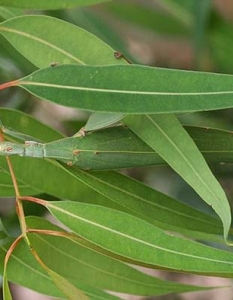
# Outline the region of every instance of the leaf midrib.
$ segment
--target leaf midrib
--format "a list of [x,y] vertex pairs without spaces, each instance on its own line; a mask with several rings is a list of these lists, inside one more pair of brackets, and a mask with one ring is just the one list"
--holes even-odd
[[233,265],[233,262],[219,260],[215,259],[211,259],[204,257],[196,255],[186,254],[188,253],[179,252],[159,246],[157,246],[148,242],[139,239],[124,233],[105,226],[100,224],[81,217],[76,215],[50,203],[47,203],[47,208],[49,209],[53,209],[59,211],[65,215],[65,214],[70,217],[74,218],[89,224],[95,227],[98,227],[102,229],[110,232],[114,234],[128,239],[145,245],[154,248],[158,250],[160,250],[181,256],[195,258],[206,261],[214,262]]
[[32,40],[36,41],[49,47],[61,53],[75,61],[79,64],[84,65],[86,64],[81,60],[79,59],[75,56],[59,47],[47,41],[35,36],[25,32],[10,28],[6,27],[0,26],[0,31],[2,31],[11,32],[28,38]]
[[154,92],[135,90],[119,90],[113,89],[95,88],[79,86],[73,86],[56,84],[40,82],[23,80],[20,80],[15,84],[23,87],[28,85],[29,86],[37,86],[55,88],[60,89],[77,90],[88,91],[106,93],[125,94],[140,95],[169,96],[192,96],[211,95],[233,94],[233,90],[231,91],[201,92]]

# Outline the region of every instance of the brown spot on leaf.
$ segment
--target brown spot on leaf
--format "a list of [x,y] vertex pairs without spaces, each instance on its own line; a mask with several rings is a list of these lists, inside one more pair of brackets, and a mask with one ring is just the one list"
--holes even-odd
[[81,151],[77,149],[73,150],[73,155],[75,155],[75,156],[79,154]]

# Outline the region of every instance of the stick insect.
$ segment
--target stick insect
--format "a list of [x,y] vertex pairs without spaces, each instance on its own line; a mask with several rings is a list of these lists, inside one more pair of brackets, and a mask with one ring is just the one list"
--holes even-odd
[[158,162],[162,162],[161,158],[148,146],[138,138],[128,129],[123,126],[119,126],[111,127],[88,133],[86,135],[78,134],[74,136],[65,138],[47,143],[43,143],[23,134],[2,126],[3,133],[7,135],[25,141],[21,143],[6,141],[0,143],[0,155],[5,156],[18,155],[23,157],[46,158],[56,159],[57,160],[65,163],[69,166],[73,166],[85,170],[108,170],[157,164]]

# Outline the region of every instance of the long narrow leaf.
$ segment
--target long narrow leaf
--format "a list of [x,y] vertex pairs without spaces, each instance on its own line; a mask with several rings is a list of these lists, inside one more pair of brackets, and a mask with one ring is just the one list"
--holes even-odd
[[[57,298],[62,299],[66,299],[63,293],[59,290],[50,277],[45,271],[38,263],[33,256],[26,245],[22,240],[17,246],[9,261],[8,270],[8,279],[12,282],[17,284],[47,295]],[[87,293],[91,300],[116,300],[119,299],[113,296],[109,295],[102,291],[97,289],[88,287],[77,282],[74,283],[79,288],[83,290]],[[0,246],[0,272],[3,273],[3,263],[4,257],[7,251],[9,244],[5,244]]]
[[73,65],[64,65],[53,68],[48,68],[39,70],[26,77],[12,83],[12,85],[18,85],[38,97],[63,105],[87,110],[103,112],[114,112],[131,114],[181,112],[209,110],[213,110],[233,107],[233,91],[232,86],[233,80],[233,76],[229,75],[185,71],[164,69],[133,65],[102,66],[98,67]]
[[229,252],[219,250],[178,237],[166,233],[154,226],[144,221],[127,214],[107,208],[83,203],[76,203],[68,201],[56,202],[51,203],[47,202],[46,206],[55,217],[65,225],[82,237],[114,253],[139,262],[185,272],[189,272],[201,274],[210,274],[214,276],[233,277],[233,254]]
[[181,176],[202,198],[206,202],[212,207],[222,220],[224,228],[224,237],[227,238],[228,233],[231,223],[231,215],[229,203],[223,190],[218,182],[213,175],[197,147],[174,115],[155,116],[143,115],[145,116],[137,117],[131,116],[125,119],[128,126],[151,147]]
[[[52,63],[62,64],[67,63],[100,65],[125,63],[124,59],[118,61],[114,56],[114,51],[112,48],[97,37],[82,28],[61,20],[46,16],[22,16],[8,20],[0,24],[0,33],[23,55],[31,62],[38,67],[42,68],[48,66]],[[50,1],[45,1],[46,3],[50,3]],[[38,54],[35,56],[35,52]]]
[[23,15],[23,10],[18,9],[14,8],[4,7],[5,6],[0,6],[0,17],[6,20],[7,19],[8,19],[18,16]]
[[3,276],[3,299],[6,300],[12,300],[12,298],[8,283],[7,275],[7,271],[8,270],[4,269]]
[[67,280],[65,278],[61,276],[57,273],[49,269],[47,269],[47,272],[52,279],[53,281],[60,290],[67,296],[69,300],[75,300],[79,299],[82,300],[89,300],[90,298],[85,295],[82,291],[77,288]]
[[[196,287],[163,280],[147,275],[119,261],[97,252],[80,244],[78,240],[74,237],[69,239],[62,237],[52,236],[36,233],[30,233],[30,240],[40,256],[49,268],[72,282],[76,282],[97,288],[111,290],[117,292],[139,295],[160,295],[180,291],[182,292],[195,289],[202,289],[202,287]],[[30,228],[49,230],[61,231],[61,228],[57,227],[42,219],[31,217],[27,219],[27,223]]]
[[[12,180],[11,176],[7,173],[6,172],[2,172],[2,170],[0,170],[0,197],[11,197],[13,196],[15,192],[12,184]],[[30,187],[29,185],[22,183],[19,179],[18,184],[18,186],[21,192],[21,195],[34,195],[38,193],[39,191]]]

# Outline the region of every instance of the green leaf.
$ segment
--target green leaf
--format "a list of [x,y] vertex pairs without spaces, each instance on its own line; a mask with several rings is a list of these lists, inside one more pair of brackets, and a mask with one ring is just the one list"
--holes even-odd
[[124,116],[124,114],[118,113],[112,114],[114,113],[93,113],[89,118],[84,128],[85,131],[92,131],[101,129],[107,127],[116,123],[121,120]]
[[48,271],[47,272],[52,279],[53,281],[64,294],[65,295],[67,296],[69,300],[78,300],[76,299],[85,300],[91,299],[90,298],[86,296],[83,292],[78,289],[66,279],[55,272],[49,269],[45,269]]
[[[34,188],[39,189],[43,192],[52,195],[61,199],[66,199],[83,202],[94,203],[130,213],[146,220],[151,223],[164,229],[183,233],[189,236],[195,237],[195,234],[189,231],[204,232],[210,234],[221,234],[223,229],[220,220],[216,219],[198,211],[148,187],[137,181],[115,172],[86,172],[69,168],[62,167],[57,164],[43,160],[33,159],[11,158],[16,176]],[[64,186],[70,187],[64,190]],[[27,172],[21,170],[26,168]]]
[[[42,123],[31,116],[30,115],[20,111],[11,109],[3,108],[0,107],[0,117],[2,125],[7,127],[14,131],[22,133],[26,135],[30,135],[32,137],[36,140],[46,141],[48,142],[62,138],[64,135],[47,125],[43,124]],[[40,128],[40,130],[37,129]]]
[[156,115],[152,116],[146,115],[141,116],[130,116],[125,119],[127,125],[143,140],[159,154],[199,195],[202,199],[212,207],[222,220],[224,228],[224,237],[227,238],[228,233],[231,223],[231,214],[229,204],[225,194],[220,185],[213,175],[200,152],[195,144],[174,115]]
[[[25,241],[20,241],[10,258],[8,266],[8,278],[10,281],[22,286],[24,286],[28,288],[55,298],[64,299],[64,294],[59,290],[50,277],[46,272],[38,263],[24,242]],[[102,291],[82,285],[77,282],[73,284],[78,286],[77,287],[83,290],[89,295],[91,300],[115,300],[119,298],[109,295]],[[5,244],[0,247],[0,272],[3,273],[3,263],[5,255],[10,244]]]
[[[12,179],[10,175],[8,173],[4,172],[0,169],[0,197],[9,197],[14,195],[15,193],[12,183]],[[21,195],[33,195],[38,194],[38,190],[31,188],[29,185],[25,184],[19,180],[18,181],[18,185],[21,192]]]
[[52,67],[36,71],[30,75],[12,83],[12,85],[17,85],[22,87],[31,93],[43,99],[51,101],[58,104],[88,110],[103,112],[114,112],[130,114],[181,112],[209,110],[213,110],[233,107],[233,101],[230,96],[233,95],[232,85],[233,81],[233,76],[227,75],[197,72],[164,69],[133,65],[102,66],[98,67],[89,66],[67,65]]
[[44,0],[40,0],[39,2],[35,0],[19,0],[21,1],[13,0],[0,0],[0,5],[6,6],[17,7],[17,8],[30,9],[50,10],[55,9],[66,9],[78,6],[91,5],[103,2],[110,1],[108,0],[58,0],[49,0],[51,1]]
[[221,221],[200,212],[153,189],[133,179],[116,172],[86,172],[72,169],[71,171],[74,177],[96,190],[102,195],[122,206],[122,210],[126,209],[126,212],[143,219],[163,229],[174,231],[183,232],[183,229],[209,233],[222,234],[222,226]]
[[[26,185],[31,187],[37,191],[43,192],[52,195],[61,199],[93,203],[125,211],[144,219],[153,224],[167,230],[181,232],[190,236],[196,236],[189,231],[204,232],[208,234],[209,239],[211,234],[222,234],[222,224],[219,220],[202,213],[146,186],[141,183],[121,174],[114,172],[85,172],[69,167],[64,167],[53,161],[27,158],[11,157],[12,161],[17,178]],[[188,127],[189,131],[194,139],[205,153],[210,155],[210,159],[214,159],[216,153],[216,158],[220,160],[227,157],[232,160],[233,141],[231,132],[197,128],[193,127]],[[10,126],[11,122],[14,130],[18,129],[26,134],[34,136],[39,139],[52,140],[61,137],[57,132],[53,131],[47,126],[42,124],[26,114],[16,111],[4,109],[0,109],[0,113],[3,122],[6,126]],[[95,144],[101,137],[101,132],[106,132],[110,142],[112,141],[112,136],[120,136],[126,138],[130,138],[131,142],[144,151],[143,158],[146,151],[151,151],[149,147],[127,128],[117,127],[93,133],[84,137],[90,139],[90,144]],[[0,164],[6,175],[9,171],[4,157],[0,157]],[[156,153],[154,163],[164,164],[163,160]],[[14,196],[13,185],[11,196]],[[10,175],[7,182],[11,183]],[[64,190],[64,186],[70,187]]]
[[23,15],[24,12],[22,10],[13,8],[3,7],[5,6],[0,6],[0,17],[6,20],[17,16]]
[[[39,265],[29,250],[24,241],[20,241],[10,258],[7,270],[9,282],[10,281],[26,287],[30,288],[34,290],[51,296],[58,297],[62,297],[63,295],[57,288],[54,284],[50,278],[45,272]],[[0,251],[0,270],[3,275],[3,263],[5,255],[10,244],[6,244],[1,246]]]
[[[88,7],[81,7],[74,9],[70,10],[66,10],[64,13],[66,19],[75,24],[85,29],[101,39],[103,41],[113,48],[123,53],[130,60],[134,62],[136,58],[129,52],[129,47],[125,44],[127,43],[125,39],[120,32],[114,25],[109,23],[109,18],[100,18],[99,11],[97,10],[91,9]],[[122,63],[123,58],[122,57],[118,63]],[[91,49],[86,49],[86,51],[91,51]],[[106,3],[105,6],[106,8]]]
[[4,269],[3,276],[3,299],[6,300],[12,300],[12,298],[8,283],[7,275],[7,271],[5,267]]
[[233,148],[233,140],[232,131],[214,129],[212,128],[203,128],[192,126],[184,126],[185,130],[187,131],[198,147],[204,156],[208,163],[231,163],[233,159],[233,154],[232,156]]
[[[85,245],[80,244],[80,240],[74,237],[69,239],[63,237],[51,236],[44,234],[30,233],[30,240],[39,255],[49,268],[67,279],[71,282],[76,282],[97,288],[106,290],[137,295],[158,295],[181,291],[181,292],[201,288],[163,280],[149,276],[119,261],[97,252],[93,249],[89,248]],[[58,231],[62,231],[59,227],[55,226],[44,220],[39,218],[31,217],[27,219],[27,223],[30,228]]]
[[[51,63],[63,64],[65,63],[101,65],[108,64],[124,64],[125,60],[117,60],[114,56],[114,50],[96,36],[81,28],[61,20],[46,16],[21,16],[4,22],[0,24],[0,33],[23,55],[31,62],[40,68],[50,66]],[[53,27],[53,31],[49,29]],[[38,54],[35,56],[35,52]]]
[[140,219],[125,213],[100,206],[66,201],[58,202],[46,203],[46,206],[55,217],[65,225],[80,236],[103,248],[116,254],[133,260],[137,262],[184,272],[190,272],[205,275],[228,277],[233,277],[233,254],[229,252],[219,250],[185,239],[165,233],[160,229]]

